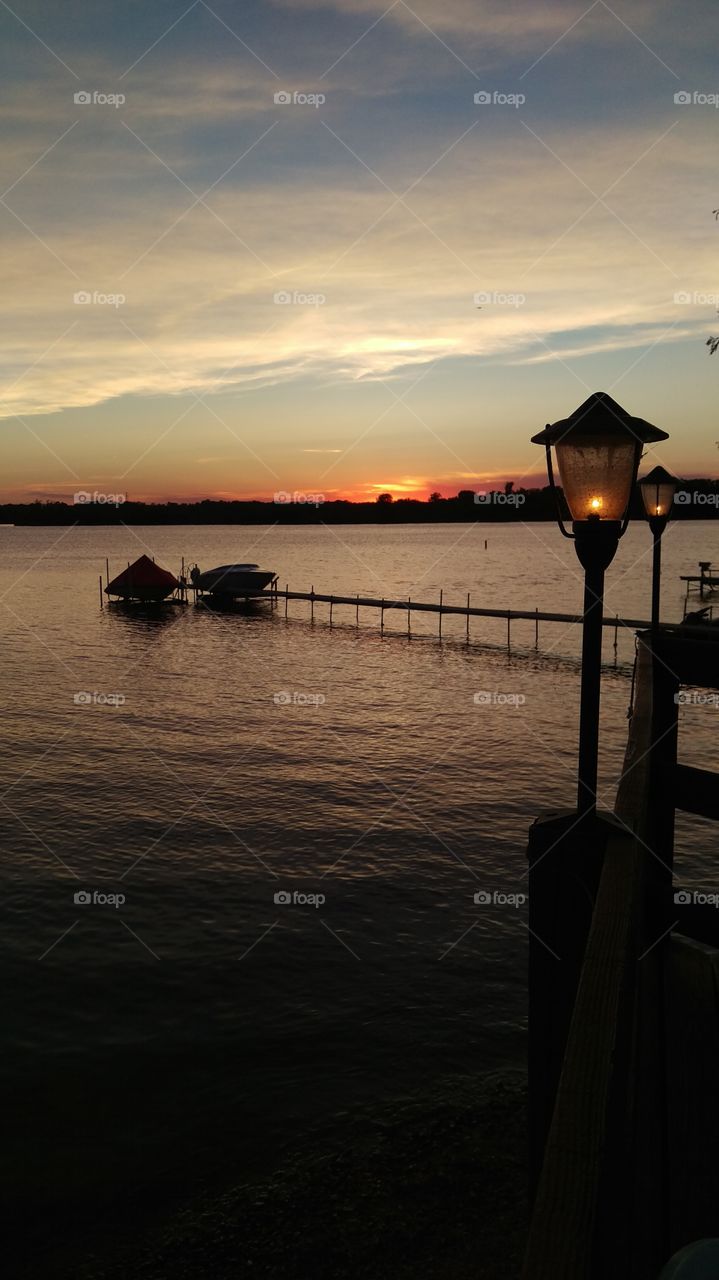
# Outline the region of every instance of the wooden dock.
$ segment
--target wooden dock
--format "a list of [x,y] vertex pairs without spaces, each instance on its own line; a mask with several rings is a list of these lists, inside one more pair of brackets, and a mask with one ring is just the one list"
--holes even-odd
[[[466,604],[447,603],[442,589],[436,602],[407,599],[319,593],[312,588],[309,592],[290,591],[287,585],[284,590],[277,588],[270,594],[275,604],[282,598],[285,602],[285,616],[289,615],[287,607],[289,601],[302,601],[310,603],[310,618],[315,621],[315,604],[329,604],[328,622],[332,626],[334,619],[334,609],[340,605],[355,609],[355,625],[359,626],[361,608],[379,612],[379,630],[384,633],[386,615],[393,613],[406,614],[406,632],[411,635],[411,618],[413,613],[436,615],[438,620],[438,639],[442,639],[442,617],[462,617],[466,619],[466,640],[470,641],[470,621],[473,617],[506,621],[506,648],[511,649],[511,623],[520,620],[534,623],[535,648],[539,648],[539,623],[581,625],[583,621],[582,614],[568,614],[554,611],[502,609],[475,606],[471,604],[471,593],[467,593]],[[633,632],[648,628],[651,624],[646,620],[613,616],[604,616],[603,626],[614,630],[614,650],[616,655],[618,633],[621,628]]]

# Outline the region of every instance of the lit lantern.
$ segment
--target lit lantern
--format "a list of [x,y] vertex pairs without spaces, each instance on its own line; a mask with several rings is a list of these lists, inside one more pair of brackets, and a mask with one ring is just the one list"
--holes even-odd
[[626,513],[637,472],[643,444],[667,438],[665,433],[644,420],[630,415],[606,393],[594,393],[567,418],[545,428],[532,442],[546,445],[550,485],[555,488],[551,459],[551,446],[555,449],[561,485],[573,521],[596,520],[622,522]]
[[[531,441],[545,445],[549,483],[557,502],[557,516],[561,533],[574,539],[576,553],[585,571],[584,588],[577,807],[582,819],[596,820],[601,660],[605,571],[612,560],[628,522],[629,504],[644,444],[666,439],[668,434],[642,419],[633,417],[606,393],[594,393],[567,418],[548,426]],[[561,484],[573,522],[571,534],[564,528],[552,463],[552,447],[555,451]],[[657,505],[666,499],[657,497]]]
[[639,489],[641,494],[645,512],[650,521],[660,519],[665,524],[672,511],[674,497],[678,483],[677,479],[661,466],[657,466],[639,481]]

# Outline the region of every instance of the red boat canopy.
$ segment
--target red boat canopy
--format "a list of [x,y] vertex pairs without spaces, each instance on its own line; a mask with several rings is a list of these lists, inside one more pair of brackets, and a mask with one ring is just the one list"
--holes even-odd
[[180,586],[179,582],[173,574],[159,567],[146,555],[142,556],[113,579],[106,588],[107,594],[128,595],[140,592],[166,589],[166,594]]

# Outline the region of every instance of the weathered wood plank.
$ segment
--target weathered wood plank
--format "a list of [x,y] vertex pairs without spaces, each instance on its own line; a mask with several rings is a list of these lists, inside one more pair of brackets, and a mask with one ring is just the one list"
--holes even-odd
[[717,1235],[719,1231],[719,1108],[717,1104],[717,1082],[719,1078],[719,950],[675,933],[667,952],[666,974],[668,1113],[668,1148],[670,1179],[670,1231],[672,1252],[693,1240]]
[[719,819],[719,774],[690,766],[677,764],[674,769],[675,806],[684,811],[713,820]]
[[643,863],[640,846],[631,835],[614,835],[608,844],[583,966],[536,1200],[523,1273],[524,1280],[595,1280],[610,1274],[618,1280],[628,1277],[628,1247],[633,1179],[626,1119],[626,1088],[631,1060],[639,927],[639,887]]

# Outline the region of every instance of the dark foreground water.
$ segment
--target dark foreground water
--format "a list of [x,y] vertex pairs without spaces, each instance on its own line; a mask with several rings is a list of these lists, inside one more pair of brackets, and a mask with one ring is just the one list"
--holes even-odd
[[[532,623],[513,627],[514,655],[503,652],[504,623],[472,623],[472,645],[464,644],[464,622],[445,619],[443,646],[430,639],[437,619],[413,619],[413,638],[376,630],[337,610],[331,632],[321,605],[311,626],[307,605],[230,616],[191,608],[154,613],[98,608],[97,578],[109,554],[112,573],[144,551],[176,571],[182,555],[204,566],[255,559],[296,589],[435,598],[512,608],[580,609],[581,585],[573,550],[550,525],[313,529],[0,530],[3,669],[2,802],[2,931],[6,1196],[32,1274],[53,1274],[30,1260],[46,1243],[81,1257],[206,1187],[274,1168],[284,1152],[366,1106],[523,1063],[526,1002],[526,832],[539,810],[573,804],[578,690],[577,629],[543,628],[537,654]],[[633,638],[626,633],[604,682],[601,794],[610,808],[624,748]],[[610,572],[608,611],[646,617],[650,574],[647,531],[632,527]],[[680,574],[718,553],[715,526],[707,522],[670,528],[665,555],[665,615],[681,617]],[[714,848],[707,824],[679,825],[680,873],[687,883],[715,887]],[[682,710],[682,758],[717,767],[716,708],[689,705]]]

